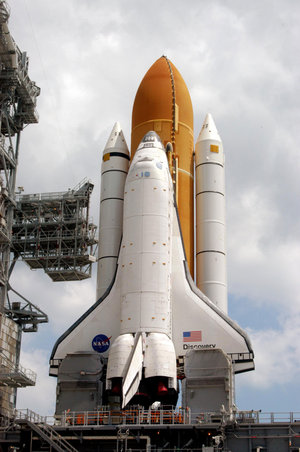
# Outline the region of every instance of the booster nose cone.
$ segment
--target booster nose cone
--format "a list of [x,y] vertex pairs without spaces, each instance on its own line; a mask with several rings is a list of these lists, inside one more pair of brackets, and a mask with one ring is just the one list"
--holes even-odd
[[206,116],[202,127],[197,140],[197,143],[201,141],[208,140],[212,140],[221,141],[221,139],[212,116],[209,112]]
[[[114,156],[118,156],[120,157],[120,153],[124,154],[124,158],[129,161],[129,152],[124,136],[123,131],[121,127],[119,122],[116,122],[111,132],[104,149],[103,154],[104,161],[110,160],[108,159],[110,155]],[[119,154],[114,153],[112,152],[116,152],[116,150]]]

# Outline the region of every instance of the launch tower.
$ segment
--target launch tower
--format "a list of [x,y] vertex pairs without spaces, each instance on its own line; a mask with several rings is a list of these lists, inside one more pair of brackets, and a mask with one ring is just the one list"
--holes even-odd
[[[36,101],[41,89],[28,76],[28,58],[25,52],[21,52],[12,37],[8,28],[9,8],[5,1],[0,1],[0,132],[0,317],[0,360],[1,364],[0,383],[0,410],[2,415],[10,415],[15,405],[17,387],[34,385],[36,376],[34,372],[24,369],[19,362],[21,335],[22,331],[35,331],[38,323],[48,321],[47,316],[29,301],[22,297],[20,302],[10,302],[8,293],[11,288],[9,279],[16,259],[11,260],[12,246],[12,228],[14,212],[16,205],[15,193],[16,185],[16,178],[21,132],[25,126],[38,122],[38,115],[36,111]],[[15,291],[14,296],[19,295]]]
[[16,179],[21,133],[25,126],[39,122],[35,105],[41,89],[28,76],[29,61],[26,52],[21,52],[11,35],[8,27],[9,7],[5,1],[0,0],[0,415],[11,418],[16,402],[16,388],[35,385],[36,375],[33,371],[23,368],[20,363],[21,332],[37,332],[38,324],[48,322],[48,318],[45,313],[11,286],[9,281],[16,262],[20,256],[32,269],[42,268],[55,281],[68,281],[85,279],[91,277],[91,265],[95,260],[93,246],[97,242],[94,238],[96,227],[89,223],[89,205],[93,184],[85,179],[75,187],[64,192],[26,195],[16,194]]

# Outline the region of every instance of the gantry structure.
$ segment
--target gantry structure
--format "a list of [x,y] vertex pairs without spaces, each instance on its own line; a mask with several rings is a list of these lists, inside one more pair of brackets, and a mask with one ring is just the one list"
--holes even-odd
[[0,184],[1,193],[0,204],[0,252],[1,256],[0,267],[0,276],[1,292],[0,305],[3,311],[7,295],[9,270],[10,262],[11,238],[12,227],[15,205],[16,172],[18,162],[20,139],[21,132],[26,125],[38,122],[38,115],[36,111],[36,99],[40,93],[40,89],[36,85],[28,76],[28,58],[25,52],[20,51],[9,32],[8,25],[9,10],[6,2],[0,0],[0,24],[1,28],[0,35],[0,81],[1,85],[0,92]]
[[20,352],[22,332],[36,332],[39,324],[48,322],[48,317],[43,311],[11,286],[10,278],[17,260],[21,258],[33,269],[42,268],[55,281],[68,281],[84,279],[91,276],[91,265],[95,260],[93,247],[96,242],[94,238],[96,227],[88,222],[90,196],[94,185],[86,179],[72,190],[60,193],[48,193],[16,196],[16,179],[21,133],[25,126],[39,122],[36,107],[37,99],[41,90],[28,75],[28,58],[26,52],[21,52],[10,33],[8,23],[10,13],[8,5],[4,0],[0,0],[0,416],[12,417],[16,402],[16,388],[35,385],[36,376],[34,372],[25,368],[20,365]]
[[12,236],[12,229],[14,213],[16,205],[15,195],[16,177],[21,132],[26,125],[39,122],[36,110],[36,101],[41,89],[28,77],[28,58],[25,52],[21,52],[10,34],[8,26],[9,8],[5,1],[0,1],[0,317],[0,414],[10,414],[15,406],[16,396],[16,388],[35,384],[35,373],[25,369],[20,365],[19,359],[22,330],[27,331],[36,330],[38,323],[48,321],[46,314],[23,297],[17,302],[9,303],[9,292],[10,288],[9,279],[13,266],[11,266]]
[[89,223],[89,214],[90,196],[93,189],[93,185],[89,180],[85,179],[74,188],[64,192],[26,195],[18,195],[16,201],[16,208],[13,226],[13,248],[32,269],[44,269],[45,273],[54,281],[67,281],[82,280],[90,277],[92,264],[96,260],[94,246],[97,242],[95,238],[96,228],[94,224]]

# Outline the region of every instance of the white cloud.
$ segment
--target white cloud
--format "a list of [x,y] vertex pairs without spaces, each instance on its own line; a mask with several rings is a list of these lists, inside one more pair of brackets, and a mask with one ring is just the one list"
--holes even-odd
[[49,368],[48,365],[48,358],[45,350],[35,348],[22,352],[22,358],[21,365],[26,368],[34,370],[37,374],[36,386],[24,388],[18,390],[17,399],[17,409],[29,409],[41,415],[53,415],[55,408],[55,400],[56,382],[54,378],[51,379],[48,375]]
[[243,376],[242,386],[252,386],[261,390],[271,388],[275,385],[288,385],[298,381],[300,374],[300,362],[299,358],[300,352],[300,344],[299,340],[300,332],[300,315],[299,314],[286,317],[279,329],[267,329],[263,331],[249,331],[255,353],[256,371]]
[[82,314],[86,312],[91,305],[96,301],[95,296],[95,287],[90,280],[85,283],[78,283],[66,285],[64,292],[59,298],[59,302],[52,309],[53,328],[56,333],[66,330],[66,325],[70,327]]
[[[65,283],[53,283],[49,277],[41,270],[37,271],[31,271],[20,262],[17,267],[11,279],[11,283],[12,287],[44,311],[49,317],[49,323],[47,327],[51,334],[60,334],[75,321],[96,301],[95,288],[95,279],[90,279]],[[47,328],[41,324],[40,329]],[[37,335],[31,335],[33,338]]]

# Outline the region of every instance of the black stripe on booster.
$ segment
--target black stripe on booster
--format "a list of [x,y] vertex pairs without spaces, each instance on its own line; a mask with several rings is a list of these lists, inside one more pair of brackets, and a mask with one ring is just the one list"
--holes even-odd
[[109,256],[103,256],[98,259],[99,260],[109,258],[113,258],[117,259],[119,257],[117,256],[113,256],[107,255]]
[[115,169],[110,169],[108,170],[107,170],[101,173],[101,175],[111,172],[118,172],[123,173],[127,175],[129,173],[123,170]]
[[124,201],[124,198],[112,197],[108,197],[110,198],[105,198],[100,201],[100,203],[101,203],[108,200],[117,200]]
[[224,196],[224,193],[222,193],[218,191],[208,190],[204,190],[206,191],[202,191],[196,194],[196,198],[199,195],[207,193],[211,193],[218,194],[222,196]]
[[203,250],[205,251],[201,251],[195,254],[197,255],[205,253],[216,253],[221,254],[225,256],[225,253],[221,251],[215,250]]
[[215,162],[212,161],[208,162],[204,162],[199,164],[194,167],[197,168],[204,165],[214,165],[221,166],[223,169],[224,165],[218,162]]
[[[108,153],[110,157],[120,157],[124,158],[128,160],[130,160],[130,156],[129,156],[126,154],[119,152],[110,152]],[[104,157],[108,154],[104,154],[103,157],[103,161],[104,159]]]

